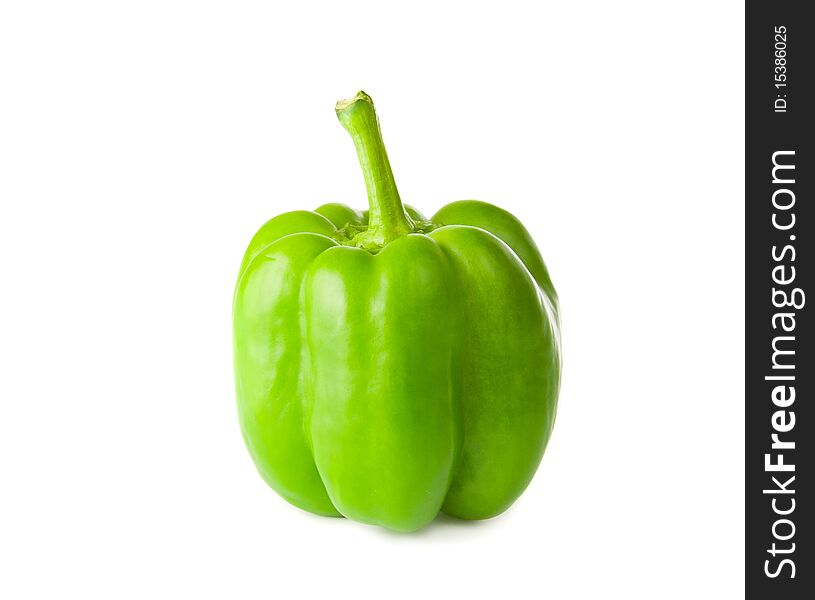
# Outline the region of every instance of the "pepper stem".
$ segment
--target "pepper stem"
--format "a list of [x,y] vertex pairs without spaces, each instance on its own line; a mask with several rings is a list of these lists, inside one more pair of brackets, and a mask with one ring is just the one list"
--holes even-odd
[[339,101],[335,108],[338,118],[353,139],[365,181],[369,205],[369,221],[367,231],[363,234],[364,240],[360,240],[360,245],[369,246],[382,246],[414,230],[414,223],[404,210],[394,179],[382,137],[379,123],[372,100],[365,92],[359,91],[354,98]]

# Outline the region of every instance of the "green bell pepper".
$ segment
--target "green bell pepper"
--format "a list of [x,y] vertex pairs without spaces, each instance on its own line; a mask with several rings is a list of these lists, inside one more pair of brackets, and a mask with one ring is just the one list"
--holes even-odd
[[561,368],[558,298],[539,251],[524,226],[508,212],[484,202],[462,200],[445,206],[429,219],[400,201],[371,98],[362,92],[336,105],[337,116],[354,141],[365,180],[370,210],[361,213],[341,204],[326,204],[313,211],[291,211],[269,220],[253,237],[243,259],[234,298],[234,359],[240,424],[247,447],[263,479],[288,502],[316,514],[345,517],[399,531],[412,531],[427,525],[440,511],[464,519],[485,519],[502,513],[519,497],[537,470],[554,424]]

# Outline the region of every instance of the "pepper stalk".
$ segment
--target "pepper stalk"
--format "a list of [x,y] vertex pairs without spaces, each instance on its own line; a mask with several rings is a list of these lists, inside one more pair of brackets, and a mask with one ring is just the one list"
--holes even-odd
[[395,182],[383,140],[379,123],[372,99],[364,91],[360,91],[352,98],[337,102],[335,109],[340,122],[352,137],[364,176],[369,205],[369,221],[367,230],[355,237],[355,244],[365,248],[380,247],[415,230],[415,224],[404,209]]

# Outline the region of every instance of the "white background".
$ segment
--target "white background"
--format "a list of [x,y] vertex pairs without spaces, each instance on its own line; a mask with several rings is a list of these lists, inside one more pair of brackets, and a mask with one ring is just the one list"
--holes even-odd
[[[737,598],[743,591],[743,4],[738,2],[418,2],[162,2],[4,2],[0,11],[0,446],[0,596],[7,598],[499,598]],[[351,522],[310,516],[284,503],[257,476],[238,431],[231,368],[231,293],[243,249],[258,226],[277,213],[337,200],[364,207],[364,188],[351,141],[336,120],[332,104],[362,88],[375,98],[402,198],[430,214],[452,199],[479,198],[509,208],[533,231],[549,266],[563,305],[565,369],[557,426],[537,476],[513,509],[491,521],[466,525],[442,519],[416,535],[398,535]]]

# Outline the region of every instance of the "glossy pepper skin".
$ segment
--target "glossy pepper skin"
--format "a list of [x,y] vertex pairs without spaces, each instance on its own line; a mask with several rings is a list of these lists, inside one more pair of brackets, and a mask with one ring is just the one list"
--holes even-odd
[[486,519],[505,511],[520,495],[534,476],[550,436],[555,418],[561,368],[558,300],[540,253],[524,226],[506,211],[481,201],[458,201],[444,207],[429,219],[400,202],[371,99],[362,92],[337,105],[338,117],[354,141],[365,178],[370,208],[363,213],[337,203],[279,215],[262,226],[250,243],[241,266],[233,307],[235,374],[240,422],[245,442],[263,479],[290,503],[316,514],[345,517],[399,531],[415,531],[432,521],[440,511],[464,519]]

